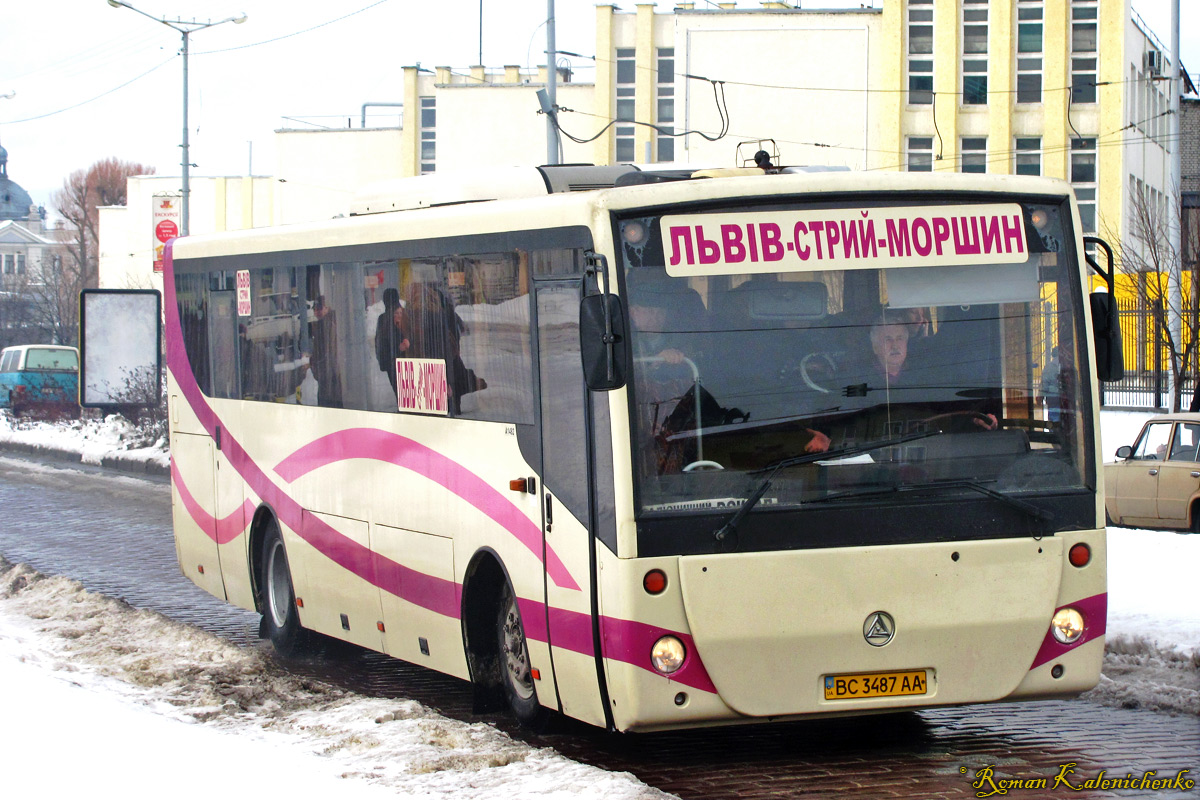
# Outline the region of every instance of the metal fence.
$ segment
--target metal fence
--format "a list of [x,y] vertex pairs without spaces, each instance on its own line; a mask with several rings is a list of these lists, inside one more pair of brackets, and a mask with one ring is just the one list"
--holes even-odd
[[[1161,316],[1152,308],[1140,307],[1136,298],[1117,298],[1123,342],[1125,368],[1125,378],[1120,381],[1101,384],[1102,405],[1109,406],[1156,409],[1166,409],[1170,403],[1170,352],[1160,322]],[[1196,388],[1197,371],[1193,364],[1184,370],[1182,405],[1186,409]]]

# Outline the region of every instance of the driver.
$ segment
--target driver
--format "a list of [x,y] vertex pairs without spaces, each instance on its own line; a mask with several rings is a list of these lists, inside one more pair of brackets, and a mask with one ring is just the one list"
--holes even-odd
[[[872,324],[869,331],[870,355],[865,358],[864,382],[847,386],[843,393],[851,397],[872,397],[876,406],[887,408],[886,429],[888,433],[899,432],[896,427],[905,423],[898,417],[893,418],[892,407],[898,403],[892,396],[893,390],[904,389],[905,406],[911,402],[920,403],[920,381],[913,382],[909,361],[909,345],[914,335],[919,335],[922,319],[912,314],[903,315],[885,310],[883,314]],[[970,420],[975,429],[992,431],[998,429],[998,420],[993,413],[975,413]],[[830,445],[829,437],[822,434],[806,447],[806,452],[826,452]]]

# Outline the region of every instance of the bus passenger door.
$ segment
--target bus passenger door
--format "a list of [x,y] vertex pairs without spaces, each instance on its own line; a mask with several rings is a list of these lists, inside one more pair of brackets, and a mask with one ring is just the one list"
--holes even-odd
[[210,436],[179,433],[173,433],[171,446],[173,466],[172,493],[172,511],[178,561],[183,574],[207,592],[223,600],[226,596],[218,554],[216,504],[216,480],[214,468],[214,444]]
[[[578,323],[581,289],[578,281],[558,281],[536,285],[542,459],[540,495],[542,499],[546,621],[556,688],[563,712],[601,727],[606,724],[594,646],[592,573],[593,545],[589,521],[591,517],[587,400],[582,372]],[[540,698],[548,701],[544,678],[537,686]]]

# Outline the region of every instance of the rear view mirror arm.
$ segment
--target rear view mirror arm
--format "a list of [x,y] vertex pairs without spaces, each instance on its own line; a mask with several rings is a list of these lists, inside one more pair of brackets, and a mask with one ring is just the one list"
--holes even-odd
[[602,275],[601,293],[605,298],[603,305],[604,333],[602,340],[606,348],[606,378],[608,382],[613,382],[615,373],[615,359],[614,352],[616,341],[613,330],[611,310],[607,299],[611,292],[610,275],[606,257],[593,251],[588,251],[587,258],[589,269]]

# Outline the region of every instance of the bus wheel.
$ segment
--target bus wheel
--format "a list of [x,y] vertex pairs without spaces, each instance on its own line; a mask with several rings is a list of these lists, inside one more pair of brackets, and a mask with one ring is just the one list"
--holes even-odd
[[547,715],[538,700],[531,669],[527,645],[516,597],[510,585],[505,582],[499,599],[496,628],[501,678],[508,704],[517,718],[522,724],[532,727],[539,727]]
[[296,655],[302,648],[305,632],[300,623],[290,574],[290,570],[281,534],[276,523],[271,522],[263,542],[262,561],[263,612],[265,632],[279,655],[286,658]]

